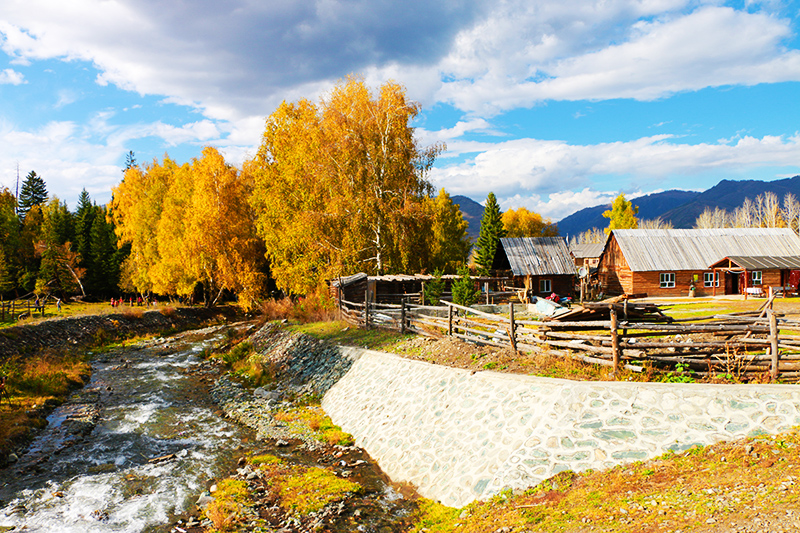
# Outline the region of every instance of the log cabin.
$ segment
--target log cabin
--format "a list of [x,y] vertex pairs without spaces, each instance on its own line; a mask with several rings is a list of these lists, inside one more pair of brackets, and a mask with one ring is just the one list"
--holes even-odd
[[599,263],[599,259],[604,247],[604,243],[589,243],[587,244],[575,244],[570,246],[570,252],[574,260],[576,267],[585,267],[588,271],[597,267]]
[[[689,296],[692,288],[695,296],[711,296],[719,294],[755,293],[756,287],[784,286],[794,265],[800,266],[800,238],[789,228],[717,228],[713,229],[678,229],[660,230],[629,229],[612,231],[605,244],[599,263],[599,280],[603,294],[620,294],[658,296]],[[739,282],[740,275],[750,276]],[[766,263],[764,258],[771,258],[773,263]],[[726,264],[725,259],[734,260]]]
[[506,275],[513,278],[515,287],[526,287],[530,296],[546,297],[553,293],[563,296],[573,295],[577,269],[563,237],[539,237],[535,238],[501,238],[492,267],[494,274],[499,277]]

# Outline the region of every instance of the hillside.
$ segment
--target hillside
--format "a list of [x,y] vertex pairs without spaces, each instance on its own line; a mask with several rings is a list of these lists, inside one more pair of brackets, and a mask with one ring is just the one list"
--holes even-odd
[[800,175],[790,178],[766,182],[755,180],[742,180],[738,181],[722,180],[715,186],[701,193],[685,204],[664,212],[662,216],[666,220],[671,220],[676,228],[689,228],[693,227],[697,217],[708,207],[712,208],[717,207],[730,211],[740,206],[745,198],[755,199],[755,197],[766,192],[774,192],[781,201],[786,193],[792,193],[800,197]]
[[[694,200],[700,193],[693,191],[669,190],[640,197],[633,200],[633,204],[639,207],[638,219],[652,219],[657,218],[666,212],[673,210]],[[581,210],[557,222],[561,236],[573,236],[593,227],[604,228],[608,226],[608,220],[602,216],[603,212],[611,208],[611,204],[605,204]]]
[[458,205],[464,218],[469,223],[468,232],[469,238],[473,243],[477,240],[484,208],[482,205],[468,197],[464,196],[452,196],[451,198],[454,204]]

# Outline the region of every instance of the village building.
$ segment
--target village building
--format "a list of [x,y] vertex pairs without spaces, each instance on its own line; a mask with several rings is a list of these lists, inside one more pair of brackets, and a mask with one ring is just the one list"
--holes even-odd
[[613,230],[606,241],[600,260],[598,273],[601,291],[605,294],[624,294],[640,296],[688,296],[691,289],[696,296],[711,296],[717,294],[766,293],[769,287],[784,287],[789,284],[793,270],[800,269],[800,238],[789,228],[717,228],[713,229],[635,229]]
[[594,268],[598,267],[600,255],[601,255],[604,247],[604,243],[590,243],[586,244],[572,244],[569,249],[577,268],[583,267],[587,269],[587,272]]
[[553,293],[563,296],[569,296],[573,294],[577,277],[575,264],[563,237],[540,237],[536,238],[501,238],[492,267],[495,276],[513,278],[513,287],[525,287],[528,296],[546,297]]

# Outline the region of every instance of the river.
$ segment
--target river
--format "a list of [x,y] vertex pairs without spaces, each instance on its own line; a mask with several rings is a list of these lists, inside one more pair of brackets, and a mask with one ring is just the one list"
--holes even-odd
[[169,531],[177,516],[187,512],[213,479],[232,470],[238,457],[246,453],[241,444],[253,441],[249,431],[219,416],[197,374],[204,359],[203,352],[224,335],[224,329],[215,327],[158,339],[93,355],[93,373],[90,383],[49,416],[47,428],[36,438],[29,450],[18,462],[0,473],[0,531],[12,528],[33,532],[150,532]]

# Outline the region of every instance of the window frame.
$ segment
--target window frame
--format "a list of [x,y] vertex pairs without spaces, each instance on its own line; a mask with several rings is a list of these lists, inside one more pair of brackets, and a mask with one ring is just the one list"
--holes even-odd
[[659,275],[659,288],[663,289],[676,288],[676,277],[674,272],[660,272]]
[[715,272],[703,272],[703,279],[704,281],[703,286],[706,287],[719,287],[720,279],[719,272]]
[[751,271],[750,280],[753,287],[759,286],[763,286],[763,272],[759,270],[757,271]]
[[[540,279],[539,282],[539,292],[542,293],[552,293],[552,281],[549,279]],[[546,284],[547,289],[544,289],[544,288]]]

